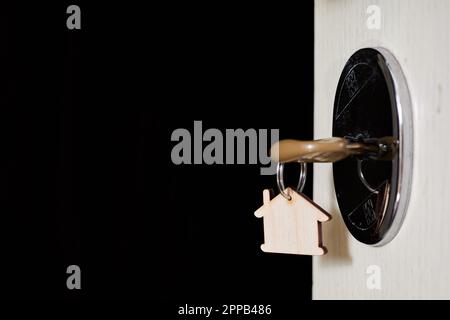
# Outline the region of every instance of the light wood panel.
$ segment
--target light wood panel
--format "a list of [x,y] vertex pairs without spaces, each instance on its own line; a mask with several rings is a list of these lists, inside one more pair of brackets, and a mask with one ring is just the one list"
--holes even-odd
[[264,238],[265,242],[261,245],[261,249],[265,252],[305,255],[322,255],[326,253],[326,248],[322,246],[321,228],[320,223],[330,220],[330,216],[321,208],[314,203],[306,196],[298,193],[290,188],[286,188],[285,194],[290,196],[290,200],[285,199],[280,193],[271,200],[269,189],[263,190],[263,204],[259,209],[255,211],[255,216],[259,218],[263,217],[264,221]]
[[[333,219],[323,227],[323,237],[329,251],[327,255],[313,258],[313,299],[450,299],[450,168],[448,164],[450,157],[450,32],[450,0],[382,0],[378,1],[354,0],[315,0],[315,139],[330,137],[332,132],[332,113],[335,92],[339,77],[346,61],[356,50],[365,47],[384,47],[391,51],[400,63],[407,79],[413,105],[414,133],[414,167],[411,199],[404,224],[396,238],[384,247],[370,247],[354,240],[345,227],[339,212],[333,186],[331,164],[314,164],[314,200],[333,215]],[[381,29],[369,30],[366,25],[368,15],[366,11],[370,5],[378,5],[381,10]],[[380,271],[381,289],[368,289],[367,281],[373,270]]]

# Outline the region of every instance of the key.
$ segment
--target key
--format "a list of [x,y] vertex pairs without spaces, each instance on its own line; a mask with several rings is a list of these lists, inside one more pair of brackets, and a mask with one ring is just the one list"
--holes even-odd
[[279,141],[273,145],[270,151],[271,157],[273,161],[281,163],[294,162],[301,162],[310,163],[314,162],[323,163],[340,161],[350,156],[355,156],[362,160],[370,159],[384,161],[389,161],[393,159],[398,149],[398,141],[392,137],[374,138],[350,138],[332,138],[310,141],[304,141],[288,139]]
[[[361,169],[361,161],[369,159],[376,160],[392,160],[398,150],[398,141],[392,137],[374,138],[365,138],[361,137],[353,138],[332,138],[312,141],[282,140],[273,145],[270,152],[273,161],[278,162],[277,175],[279,194],[272,199],[269,190],[263,190],[263,205],[255,211],[255,217],[263,218],[264,230],[264,242],[260,248],[265,252],[308,255],[323,255],[328,251],[322,244],[321,224],[331,219],[331,215],[301,192],[306,180],[306,163],[317,162],[335,162],[345,159],[350,156],[358,157],[358,169],[359,177],[369,191],[378,194],[378,190],[372,189],[363,176]],[[299,186],[294,190],[284,187],[283,176],[283,165],[288,162],[298,162],[301,166]]]

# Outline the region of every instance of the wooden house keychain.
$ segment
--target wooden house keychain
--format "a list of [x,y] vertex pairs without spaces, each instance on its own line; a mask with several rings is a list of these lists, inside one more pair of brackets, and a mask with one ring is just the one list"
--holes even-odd
[[326,248],[322,246],[321,223],[330,220],[331,216],[323,209],[302,193],[306,180],[307,168],[306,163],[300,162],[301,167],[299,183],[296,190],[289,188],[285,188],[283,177],[284,163],[279,163],[277,167],[277,180],[278,188],[280,193],[271,199],[270,190],[263,190],[263,206],[255,211],[255,216],[259,218],[263,217],[264,231],[264,244],[261,245],[261,249],[265,252],[305,255],[322,255],[326,253]]

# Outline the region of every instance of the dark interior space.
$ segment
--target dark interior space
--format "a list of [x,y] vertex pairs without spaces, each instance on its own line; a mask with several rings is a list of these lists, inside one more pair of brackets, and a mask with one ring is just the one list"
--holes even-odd
[[[185,128],[192,132],[194,120],[202,121],[204,129],[280,129],[280,138],[309,139],[313,138],[313,1],[294,7],[275,5],[179,5],[143,7],[140,3],[102,4],[77,1],[82,13],[82,30],[67,30],[66,25],[66,7],[73,3],[18,5],[5,5],[0,14],[2,88],[0,124],[3,140],[0,186],[0,239],[2,284],[0,293],[10,296],[73,298],[105,298],[112,297],[157,298],[165,301],[212,300],[311,299],[311,257],[262,253],[260,246],[263,241],[262,222],[252,214],[262,203],[262,189],[276,187],[275,176],[260,176],[260,165],[174,165],[171,160],[171,133],[178,128]],[[66,267],[72,264],[80,265],[82,275],[82,290],[68,290],[66,286]],[[304,194],[311,196],[312,174],[311,169]]]

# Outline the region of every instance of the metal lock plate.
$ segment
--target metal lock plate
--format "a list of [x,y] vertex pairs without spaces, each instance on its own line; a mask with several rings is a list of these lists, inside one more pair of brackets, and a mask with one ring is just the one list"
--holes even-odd
[[339,80],[335,98],[333,120],[333,136],[347,138],[355,141],[373,138],[392,137],[398,141],[398,149],[392,160],[385,161],[366,159],[360,161],[354,156],[333,164],[334,185],[340,210],[344,221],[351,234],[359,241],[371,245],[381,246],[392,240],[398,232],[405,216],[410,194],[412,174],[413,133],[411,103],[406,82],[399,65],[390,52],[381,48],[366,48],[358,51],[352,55],[346,64]]

